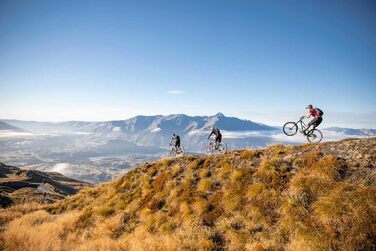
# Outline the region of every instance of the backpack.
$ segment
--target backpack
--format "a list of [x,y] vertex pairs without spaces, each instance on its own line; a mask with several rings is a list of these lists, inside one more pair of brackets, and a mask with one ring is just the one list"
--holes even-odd
[[320,109],[319,108],[315,108],[315,109],[321,117],[322,115],[323,117],[324,112]]

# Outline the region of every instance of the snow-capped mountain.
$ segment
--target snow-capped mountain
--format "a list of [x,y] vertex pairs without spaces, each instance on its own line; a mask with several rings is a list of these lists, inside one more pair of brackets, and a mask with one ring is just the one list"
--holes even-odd
[[260,124],[254,122],[233,117],[227,117],[220,113],[213,116],[195,116],[193,117],[182,114],[163,116],[138,116],[124,121],[123,127],[121,123],[114,124],[121,128],[123,137],[127,138],[129,141],[148,146],[165,146],[167,145],[172,133],[176,133],[181,136],[186,145],[195,148],[196,145],[205,140],[213,126],[224,131],[266,131],[275,130],[275,128],[266,125]]
[[155,146],[153,147],[167,146],[172,133],[178,133],[188,146],[193,147],[203,141],[206,141],[206,137],[210,132],[211,128],[215,126],[223,131],[239,132],[244,131],[269,131],[277,129],[266,125],[233,117],[226,117],[221,113],[211,116],[189,116],[182,114],[176,114],[165,116],[160,115],[150,116],[138,116],[125,120],[98,122],[88,122],[74,121],[51,123],[53,122],[42,122],[6,120],[7,123],[35,132],[42,133],[72,133],[81,134],[84,136],[81,142],[85,144],[103,145],[112,140],[121,140],[137,144],[143,146]]

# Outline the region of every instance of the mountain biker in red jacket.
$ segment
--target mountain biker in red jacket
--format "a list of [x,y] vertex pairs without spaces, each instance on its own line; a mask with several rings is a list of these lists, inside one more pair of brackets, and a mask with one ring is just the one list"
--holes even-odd
[[322,120],[322,116],[323,112],[318,108],[312,108],[314,107],[310,104],[305,108],[308,109],[309,109],[309,113],[306,115],[301,117],[301,119],[307,119],[311,117],[313,117],[313,119],[307,124],[307,128],[304,131],[304,135],[309,130],[310,126],[313,126],[313,130],[314,129],[320,125],[323,119]]

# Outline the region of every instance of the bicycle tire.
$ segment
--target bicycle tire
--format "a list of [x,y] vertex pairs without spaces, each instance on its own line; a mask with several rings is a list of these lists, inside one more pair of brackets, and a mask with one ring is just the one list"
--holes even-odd
[[175,156],[184,156],[185,152],[185,149],[182,147],[180,147],[180,149],[179,154],[177,151]]
[[221,142],[220,144],[219,142],[218,149],[217,151],[222,154],[226,153],[227,151],[227,145],[225,143]]
[[176,152],[173,148],[169,153],[169,156],[172,157],[176,157]]
[[212,144],[208,144],[206,147],[205,151],[207,155],[208,154],[209,155],[213,153],[213,145]]
[[283,129],[284,134],[288,136],[292,136],[296,135],[296,134],[298,130],[298,126],[296,122],[288,122],[284,124]]
[[321,131],[317,129],[313,129],[309,131],[307,135],[307,140],[311,143],[320,143],[323,138],[323,135]]

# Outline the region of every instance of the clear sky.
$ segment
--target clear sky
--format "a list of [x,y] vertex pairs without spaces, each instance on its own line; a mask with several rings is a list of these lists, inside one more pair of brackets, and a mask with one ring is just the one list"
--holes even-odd
[[184,113],[191,115],[210,115],[221,112],[229,116],[235,116],[275,125],[297,118],[305,111],[305,107],[309,102],[325,111],[324,126],[342,126],[376,128],[376,1],[243,1],[237,0],[219,1],[192,0],[186,1],[79,1],[0,0],[0,118],[9,118],[33,120],[99,120],[122,119],[137,115]]

